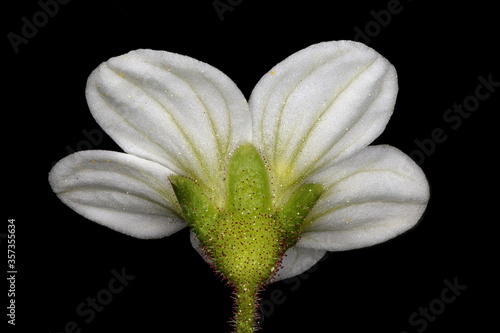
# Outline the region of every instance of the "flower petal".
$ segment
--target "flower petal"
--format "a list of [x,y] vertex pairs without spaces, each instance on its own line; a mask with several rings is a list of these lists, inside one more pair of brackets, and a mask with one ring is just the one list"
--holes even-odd
[[337,164],[310,178],[310,181],[323,184],[326,191],[306,218],[307,226],[298,244],[303,247],[333,251],[346,250],[364,247],[383,242],[400,234],[412,228],[420,219],[426,207],[429,197],[429,190],[428,183],[421,169],[405,154],[393,147],[385,145],[367,147],[349,159]]
[[163,166],[131,155],[108,151],[93,150],[79,152],[68,156],[60,161],[54,166],[49,175],[49,181],[54,191],[63,202],[78,213],[93,221],[125,234],[139,238],[159,238],[173,234],[188,225],[181,220],[175,197],[168,178],[173,173]]
[[277,181],[283,186],[296,183],[334,160],[338,161],[350,156],[372,142],[384,129],[392,113],[397,93],[397,76],[394,67],[384,58],[372,49],[360,43],[349,41],[335,41],[313,45],[292,55],[277,65],[259,81],[252,93],[249,101],[253,119],[254,143],[268,160]]
[[301,274],[309,269],[313,266],[320,260],[321,260],[326,253],[325,250],[312,249],[295,246],[287,250],[285,254],[281,263],[281,267],[271,281],[272,283],[292,277]]
[[87,99],[93,115],[99,124],[126,152],[161,164],[178,174],[193,178],[206,183],[210,187],[220,182],[228,155],[240,144],[251,140],[251,120],[246,99],[234,83],[223,73],[211,66],[189,57],[163,51],[143,50],[136,50],[121,56],[113,58],[102,64],[90,75],[87,86]]
[[[294,246],[287,250],[282,260],[281,265],[278,271],[269,283],[273,283],[282,280],[298,275],[306,271],[316,264],[326,254],[325,250],[312,249],[308,248],[303,248],[298,246]],[[192,246],[209,265],[213,265],[213,263],[209,257],[203,252],[201,243],[193,232],[190,233],[190,238]]]
[[198,254],[211,266],[213,265],[213,262],[209,257],[203,250],[202,244],[196,235],[193,231],[190,231],[190,238],[191,244]]

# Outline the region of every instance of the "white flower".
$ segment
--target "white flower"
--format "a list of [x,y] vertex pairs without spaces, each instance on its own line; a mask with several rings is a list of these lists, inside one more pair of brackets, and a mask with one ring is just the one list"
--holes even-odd
[[[323,185],[324,192],[306,217],[304,229],[297,243],[286,252],[277,280],[299,274],[312,266],[328,251],[348,250],[373,245],[390,239],[412,228],[419,220],[425,209],[429,196],[428,184],[422,171],[410,158],[395,148],[387,145],[368,146],[384,129],[392,113],[398,89],[396,71],[388,61],[369,47],[349,40],[316,44],[294,54],[267,72],[254,88],[248,103],[236,85],[223,73],[209,65],[188,57],[163,51],[137,50],[109,60],[98,67],[89,77],[86,93],[91,112],[98,123],[126,153],[99,150],[83,151],[70,155],[56,164],[50,173],[49,180],[54,191],[63,202],[86,218],[125,234],[140,238],[159,238],[171,235],[185,227],[180,206],[168,177],[181,174],[192,179],[208,191],[215,205],[222,205],[225,197],[224,181],[231,154],[244,143],[252,143],[263,157],[269,170],[274,205],[281,207],[301,184],[310,183]],[[200,252],[199,242],[193,237],[193,245]]]

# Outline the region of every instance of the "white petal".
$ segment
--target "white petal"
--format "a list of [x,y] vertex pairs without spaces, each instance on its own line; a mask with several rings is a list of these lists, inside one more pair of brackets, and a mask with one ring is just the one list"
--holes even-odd
[[54,191],[63,202],[78,213],[91,220],[105,226],[128,235],[140,238],[159,238],[170,235],[183,228],[187,225],[179,217],[175,196],[168,179],[172,172],[163,166],[131,155],[116,152],[95,150],[79,152],[68,156],[60,161],[54,166],[49,175],[49,181]]
[[[324,250],[305,248],[294,246],[285,253],[279,268],[269,283],[273,283],[282,280],[298,275],[306,271],[316,264],[327,252]],[[193,247],[209,265],[213,264],[210,258],[203,252],[201,243],[193,232],[191,232],[190,237],[191,243]]]
[[272,283],[292,277],[301,274],[309,269],[317,263],[326,254],[325,250],[312,249],[295,246],[286,251],[286,252],[281,263],[281,267],[271,281]]
[[364,247],[383,242],[400,234],[412,228],[420,219],[426,207],[429,197],[429,189],[427,180],[421,169],[405,154],[393,147],[383,145],[379,146],[367,147],[349,159],[333,166],[318,174],[311,177],[310,181],[324,185],[326,190],[306,218],[306,222],[310,225],[303,233],[298,245],[304,247],[331,251],[346,250]]
[[196,251],[208,264],[212,266],[213,264],[212,260],[204,253],[201,242],[199,240],[196,235],[192,230],[190,233],[190,240],[193,247]]
[[290,184],[301,179],[335,160],[339,161],[350,156],[372,142],[384,129],[392,113],[397,93],[397,76],[394,67],[384,58],[372,49],[360,43],[349,41],[336,41],[313,45],[292,55],[277,65],[260,80],[250,97],[250,107],[252,111],[254,142],[267,158],[279,182],[286,178]]
[[251,140],[251,120],[246,100],[234,83],[223,73],[211,66],[189,57],[163,51],[137,50],[110,60],[102,64],[90,75],[87,86],[87,99],[93,115],[102,128],[128,153],[159,163],[179,174],[193,178],[212,186],[221,181],[222,174],[228,155],[241,143]]

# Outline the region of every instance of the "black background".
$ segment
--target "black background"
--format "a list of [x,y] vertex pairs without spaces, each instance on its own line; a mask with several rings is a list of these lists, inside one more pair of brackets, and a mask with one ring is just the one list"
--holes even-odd
[[[21,34],[23,16],[30,20],[41,8],[35,0],[4,3],[4,90],[3,145],[8,151],[3,159],[4,195],[2,234],[7,232],[7,218],[16,218],[16,331],[64,332],[66,324],[73,321],[83,333],[112,332],[230,332],[227,321],[231,314],[231,294],[190,246],[187,229],[162,240],[137,240],[112,231],[84,219],[61,203],[51,191],[46,177],[52,165],[71,150],[88,149],[120,150],[107,135],[97,145],[87,144],[84,133],[99,129],[88,110],[84,94],[87,76],[102,61],[138,48],[166,50],[194,57],[217,67],[234,80],[247,97],[260,77],[287,56],[316,42],[356,38],[355,28],[369,33],[370,41],[361,39],[394,63],[399,75],[400,90],[395,112],[383,135],[374,142],[393,145],[418,159],[431,184],[431,199],[423,219],[415,229],[389,242],[361,250],[332,253],[311,272],[292,281],[275,283],[263,295],[263,332],[409,332],[451,332],[468,329],[486,333],[498,328],[500,264],[498,258],[497,174],[496,151],[500,86],[454,130],[443,118],[446,110],[474,95],[479,76],[500,82],[497,9],[492,1],[442,2],[400,0],[399,12],[380,24],[374,17],[394,1],[368,1],[337,4],[318,1],[231,1],[235,6],[220,19],[211,1],[197,2],[176,0],[166,5],[153,1],[72,1],[61,6],[15,54],[7,33]],[[135,277],[93,318],[77,314],[76,308],[108,287],[113,270]],[[434,319],[412,325],[408,318],[420,309],[438,304],[447,279],[468,287]],[[439,127],[447,136],[426,155],[416,155],[416,140],[427,142]],[[8,286],[4,282],[2,310],[6,313]],[[6,239],[2,239],[2,252],[6,251]],[[2,324],[8,320],[2,312]]]

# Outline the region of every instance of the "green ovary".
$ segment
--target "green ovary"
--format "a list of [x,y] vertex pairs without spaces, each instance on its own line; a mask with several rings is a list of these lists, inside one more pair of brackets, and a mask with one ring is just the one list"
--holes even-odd
[[184,217],[201,242],[207,254],[213,262],[216,270],[235,287],[236,305],[235,322],[236,332],[253,332],[255,308],[258,290],[269,281],[276,272],[280,261],[285,251],[296,243],[302,230],[305,218],[323,192],[322,186],[315,184],[304,184],[287,199],[287,203],[281,207],[274,207],[268,172],[262,158],[253,145],[244,143],[235,151],[229,163],[224,186],[226,194],[224,207],[216,207],[204,193],[210,193],[194,180],[179,176],[169,177],[182,210]]

